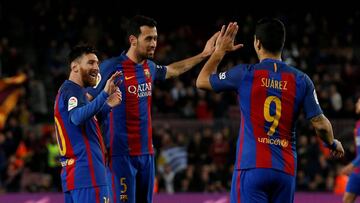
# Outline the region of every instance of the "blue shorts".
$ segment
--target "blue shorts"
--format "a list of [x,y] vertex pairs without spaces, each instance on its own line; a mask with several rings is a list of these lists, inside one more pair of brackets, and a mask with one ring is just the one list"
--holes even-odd
[[108,186],[101,186],[97,187],[92,187],[76,189],[65,192],[65,203],[77,203],[81,202],[92,203],[108,203],[110,199],[109,188]]
[[230,198],[230,203],[251,202],[262,203],[262,202],[266,203],[270,202],[279,203],[291,203],[294,201],[295,183],[295,177],[280,171],[273,169],[257,168],[253,168],[255,169],[234,170],[231,189]]
[[346,192],[353,193],[353,194],[360,195],[360,174],[356,174],[352,173],[349,177],[349,178],[346,188]]
[[154,155],[146,154],[148,155],[130,156],[129,155],[115,156],[111,157],[110,168],[111,173],[108,173],[108,179],[111,184],[111,197],[114,203],[150,203],[152,202],[154,186],[155,169],[154,162]]

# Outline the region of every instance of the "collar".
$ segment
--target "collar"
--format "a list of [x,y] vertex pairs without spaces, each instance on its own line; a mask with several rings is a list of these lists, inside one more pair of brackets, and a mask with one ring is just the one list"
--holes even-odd
[[282,64],[286,63],[282,61],[277,59],[270,58],[267,58],[263,59],[260,63],[270,62],[271,63],[284,63]]

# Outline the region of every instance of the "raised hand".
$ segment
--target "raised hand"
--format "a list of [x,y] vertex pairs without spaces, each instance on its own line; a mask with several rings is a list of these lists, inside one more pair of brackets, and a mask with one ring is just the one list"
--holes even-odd
[[113,93],[118,89],[116,89],[117,85],[114,82],[116,78],[122,74],[120,71],[116,71],[107,81],[105,86],[104,89],[105,92],[110,95]]
[[117,89],[108,97],[107,102],[108,105],[113,108],[114,106],[115,108],[115,106],[120,104],[122,100],[122,95],[120,90],[119,87],[114,88]]
[[219,31],[215,33],[207,42],[202,52],[202,55],[205,57],[209,56],[214,52],[215,48],[216,39],[217,39],[220,33],[220,31]]
[[225,25],[223,25],[219,34],[216,41],[215,47],[215,51],[221,52],[226,53],[224,52],[234,51],[244,46],[245,45],[241,44],[234,45],[235,38],[238,30],[238,26],[236,22],[230,22],[226,28]]

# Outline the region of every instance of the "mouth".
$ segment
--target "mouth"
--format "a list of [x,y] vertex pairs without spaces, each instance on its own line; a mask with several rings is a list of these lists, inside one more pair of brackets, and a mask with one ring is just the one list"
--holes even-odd
[[98,73],[96,72],[91,72],[89,75],[92,80],[96,80],[97,78]]

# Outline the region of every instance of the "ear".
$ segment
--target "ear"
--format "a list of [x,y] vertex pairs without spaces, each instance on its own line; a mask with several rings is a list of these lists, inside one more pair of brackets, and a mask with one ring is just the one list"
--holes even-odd
[[137,37],[133,36],[135,35],[130,35],[129,38],[129,42],[130,46],[136,46],[137,44]]
[[71,66],[70,64],[71,68],[71,71],[76,72],[80,71],[79,70],[79,63],[75,61],[71,62]]
[[261,44],[260,40],[256,38],[256,35],[254,38],[254,46],[256,50],[260,50],[261,48]]

